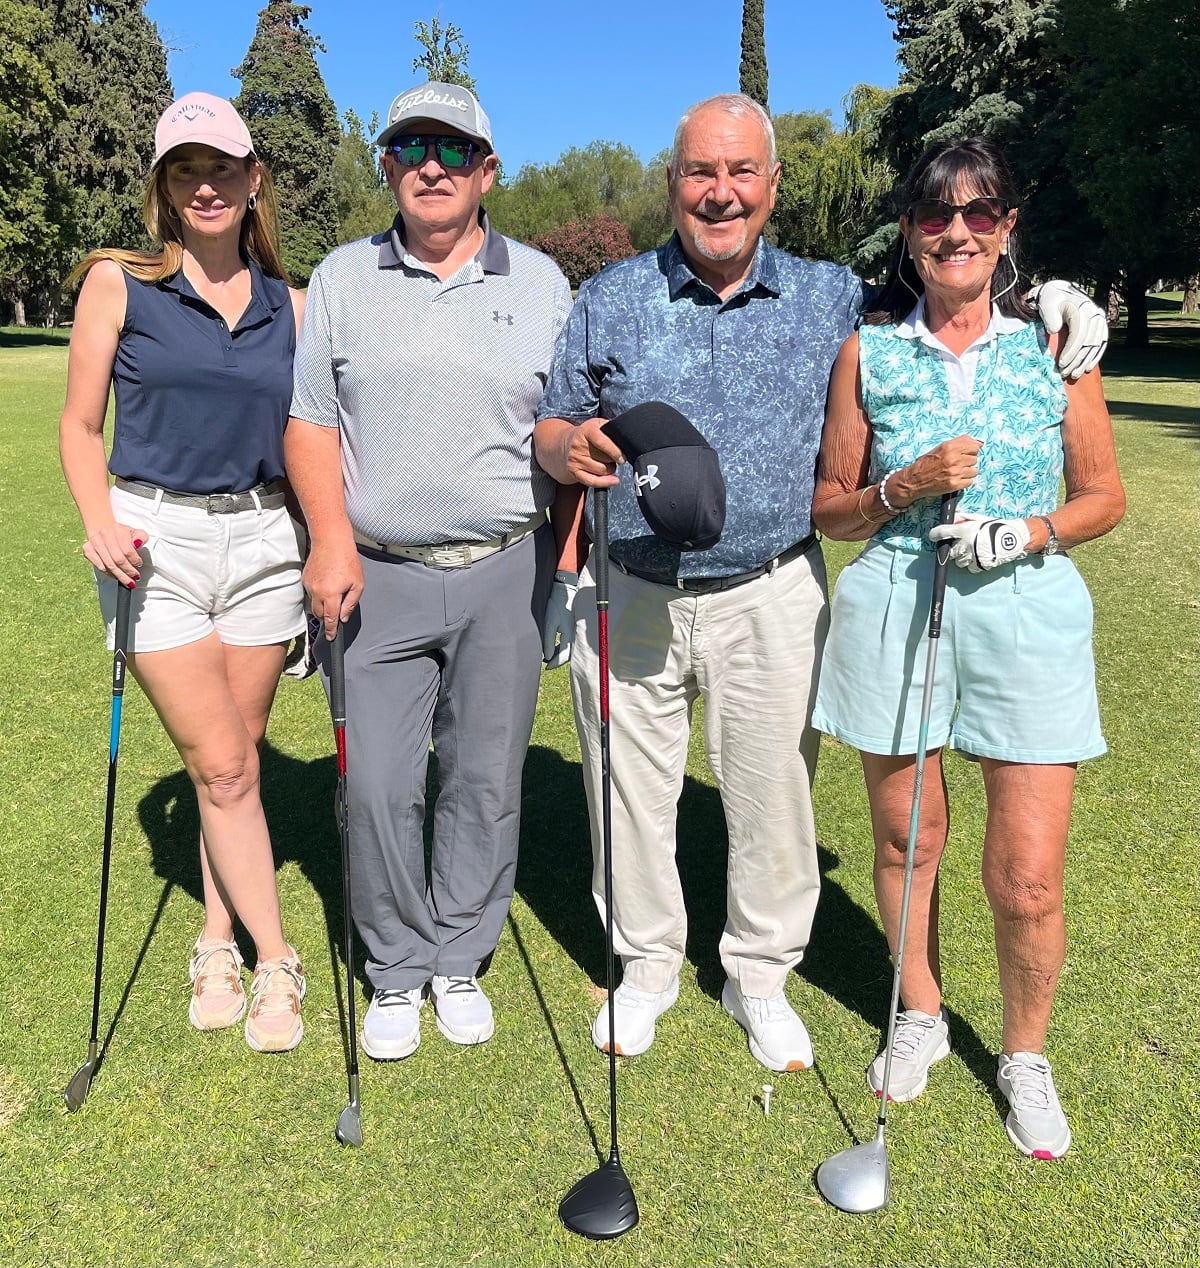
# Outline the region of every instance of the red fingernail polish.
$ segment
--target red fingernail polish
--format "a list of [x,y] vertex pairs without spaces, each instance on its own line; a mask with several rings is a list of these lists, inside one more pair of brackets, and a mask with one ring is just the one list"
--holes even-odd
[[127,587],[131,590],[135,589],[136,582],[129,582]]
[[139,548],[143,545],[143,541],[140,539],[134,539],[132,545],[133,543],[134,548]]

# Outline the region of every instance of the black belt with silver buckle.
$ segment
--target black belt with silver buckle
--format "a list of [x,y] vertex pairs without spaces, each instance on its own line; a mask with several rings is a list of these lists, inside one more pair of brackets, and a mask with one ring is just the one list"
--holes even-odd
[[816,533],[812,533],[765,564],[746,572],[719,577],[709,577],[665,579],[644,572],[610,556],[610,561],[623,572],[639,579],[691,594],[706,594],[720,592],[735,588],[773,572],[779,565],[789,562],[807,552],[816,541]]
[[285,505],[285,496],[282,485],[277,482],[259,485],[249,490],[233,493],[195,494],[166,489],[147,483],[118,477],[115,481],[116,487],[134,495],[150,499],[158,498],[165,503],[202,509],[211,514],[226,514],[259,509],[276,509]]

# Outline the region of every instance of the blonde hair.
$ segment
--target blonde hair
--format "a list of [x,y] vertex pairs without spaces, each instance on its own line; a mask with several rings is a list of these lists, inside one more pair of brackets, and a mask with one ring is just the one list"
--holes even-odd
[[[164,280],[178,272],[182,265],[183,245],[179,218],[166,197],[166,163],[161,161],[155,165],[147,179],[143,205],[143,220],[149,235],[161,245],[159,250],[141,251],[116,248],[103,248],[91,251],[68,276],[66,286],[75,286],[99,260],[112,260],[137,280],[152,283]],[[261,179],[254,206],[247,209],[240,226],[239,249],[243,257],[254,261],[266,275],[291,283],[280,252],[277,202],[269,169],[254,154],[246,157],[247,170],[257,166]]]

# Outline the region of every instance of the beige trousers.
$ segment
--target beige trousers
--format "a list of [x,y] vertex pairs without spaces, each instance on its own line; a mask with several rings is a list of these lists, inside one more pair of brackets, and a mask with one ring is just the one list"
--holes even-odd
[[[660,992],[681,969],[686,941],[686,913],[675,859],[677,803],[683,786],[693,702],[704,699],[704,747],[723,802],[729,838],[726,923],[719,947],[727,977],[747,996],[770,996],[782,990],[788,971],[802,959],[810,934],[820,887],[811,796],[819,738],[809,725],[819,657],[828,625],[825,567],[819,546],[740,587],[702,596],[637,579],[610,566],[609,667],[614,941],[630,986]],[[594,898],[604,917],[598,657],[594,576],[585,567],[575,605],[576,635],[569,667],[591,824]]]

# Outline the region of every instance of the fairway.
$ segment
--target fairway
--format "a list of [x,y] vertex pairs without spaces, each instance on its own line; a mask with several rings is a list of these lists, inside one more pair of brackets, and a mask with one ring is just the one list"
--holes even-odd
[[[1067,864],[1067,955],[1047,1047],[1075,1143],[1061,1163],[1032,1164],[1007,1143],[994,1075],[1001,1020],[989,914],[978,876],[984,802],[977,768],[953,756],[946,761],[953,819],[941,884],[943,955],[953,1054],[934,1069],[926,1095],[888,1112],[891,1203],[878,1215],[846,1216],[820,1200],[812,1176],[824,1156],[873,1134],[876,1106],[862,1079],[885,1025],[891,969],[872,898],[870,829],[857,754],[826,740],[815,793],[824,887],[811,949],[786,991],[813,1035],[817,1066],[803,1075],[769,1075],[719,1005],[725,891],[724,818],[695,734],[679,824],[679,859],[691,921],[679,1003],[661,1020],[652,1050],[619,1066],[622,1159],[641,1208],[641,1225],[611,1245],[574,1238],[557,1220],[558,1199],[608,1154],[607,1065],[587,1035],[605,980],[602,931],[591,900],[587,820],[566,672],[547,673],[527,763],[518,894],[485,984],[498,1014],[495,1038],[475,1049],[445,1043],[426,1009],[420,1051],[400,1064],[361,1063],[362,1149],[340,1148],[332,1130],[345,1101],[340,876],[331,721],[317,679],[281,684],[263,760],[263,797],[273,836],[285,928],[309,972],[304,1041],[292,1054],[260,1057],[233,1031],[200,1034],[187,1023],[187,958],[201,921],[196,804],[175,752],[135,683],[125,692],[100,1036],[105,1054],[83,1109],[68,1116],[61,1091],[87,1052],[107,761],[111,674],[78,520],[57,464],[56,427],[65,381],[66,333],[0,330],[0,635],[7,650],[0,769],[0,1265],[761,1265],[1062,1265],[1103,1268],[1200,1265],[1197,1207],[1197,863],[1198,523],[1200,323],[1155,324],[1149,352],[1110,351],[1104,373],[1130,509],[1115,532],[1072,553],[1094,597],[1099,696],[1109,754],[1080,768]],[[832,581],[855,547],[826,543]],[[764,1082],[774,1085],[769,1118],[760,1106]]]

